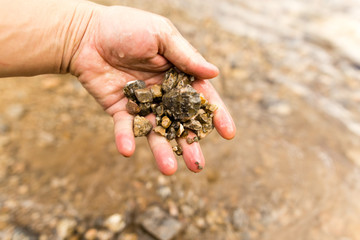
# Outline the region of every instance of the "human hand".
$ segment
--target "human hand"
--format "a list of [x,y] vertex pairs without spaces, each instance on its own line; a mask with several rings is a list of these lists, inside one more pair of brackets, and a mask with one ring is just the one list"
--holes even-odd
[[[234,137],[236,129],[232,119],[220,97],[210,83],[204,79],[212,78],[218,75],[218,69],[207,61],[189,44],[166,18],[136,9],[124,7],[108,7],[92,6],[94,12],[83,38],[70,63],[70,70],[72,74],[76,75],[87,90],[114,119],[115,138],[118,151],[125,156],[131,156],[135,150],[135,141],[132,128],[134,117],[127,112],[125,107],[128,100],[124,96],[123,89],[127,82],[137,79],[145,81],[147,86],[160,83],[164,77],[164,72],[173,65],[185,72],[195,76],[198,80],[193,83],[193,87],[200,92],[212,103],[219,107],[214,116],[214,125],[220,135],[226,139],[230,139]],[[165,175],[172,175],[177,170],[177,162],[169,142],[163,137],[152,131],[147,138],[159,169]],[[183,149],[183,157],[188,168],[194,172],[200,171],[195,161],[204,167],[205,161],[199,143],[187,144],[185,139],[178,138],[177,142]],[[155,118],[152,114],[147,116],[155,126]]]

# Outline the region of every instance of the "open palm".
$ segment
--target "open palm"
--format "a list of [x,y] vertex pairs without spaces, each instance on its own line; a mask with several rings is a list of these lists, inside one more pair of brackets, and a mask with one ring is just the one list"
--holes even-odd
[[[217,93],[208,81],[202,79],[214,78],[218,73],[218,69],[206,61],[180,34],[168,20],[160,16],[132,8],[122,7],[100,7],[95,9],[84,36],[71,62],[71,72],[78,77],[82,84],[114,119],[116,144],[120,153],[125,156],[131,156],[135,150],[135,143],[132,126],[134,117],[127,112],[125,106],[127,101],[122,91],[127,82],[137,79],[145,81],[147,86],[161,82],[164,76],[165,71],[174,65],[184,72],[194,75],[198,80],[192,85],[196,90],[203,93],[210,102],[215,104],[220,108],[215,112],[214,124],[220,135],[227,139],[233,138],[235,134],[235,126],[226,108]],[[148,136],[148,142],[161,172],[167,175],[173,174],[177,168],[177,163],[170,144],[164,137],[152,132]],[[195,162],[199,162],[202,166],[206,165],[198,142],[188,145],[184,139],[178,138],[178,143],[183,147],[183,157],[188,168],[195,172],[199,171]],[[155,126],[154,116],[150,114],[148,117]]]

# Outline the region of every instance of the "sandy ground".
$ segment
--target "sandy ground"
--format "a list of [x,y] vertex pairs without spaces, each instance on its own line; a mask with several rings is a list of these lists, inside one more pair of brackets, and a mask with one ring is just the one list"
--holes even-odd
[[[220,76],[212,80],[234,117],[239,132],[233,141],[222,140],[215,131],[201,143],[207,163],[205,169],[199,174],[190,173],[179,157],[179,170],[174,176],[164,177],[157,170],[145,139],[137,139],[137,152],[130,158],[124,158],[117,153],[113,140],[112,121],[86,92],[74,77],[49,75],[30,78],[16,78],[0,79],[0,237],[14,239],[15,234],[42,239],[55,239],[62,219],[76,219],[76,234],[70,239],[80,239],[91,228],[105,232],[104,219],[113,214],[121,214],[126,224],[126,229],[119,233],[97,236],[101,239],[153,239],[138,226],[136,220],[139,215],[151,206],[158,206],[182,223],[183,227],[174,239],[239,239],[243,240],[272,239],[360,240],[360,203],[360,129],[360,63],[345,49],[352,44],[337,43],[326,26],[334,26],[332,21],[339,23],[359,20],[346,12],[351,7],[354,16],[359,7],[358,1],[328,3],[317,17],[310,18],[315,6],[306,8],[303,0],[283,8],[270,4],[261,5],[258,1],[248,3],[241,1],[210,1],[206,4],[200,1],[100,1],[109,5],[116,3],[140,8],[166,16],[171,19],[185,37],[210,61],[216,64],[221,70]],[[281,17],[276,24],[268,24],[278,13]],[[354,34],[345,39],[356,39]]]

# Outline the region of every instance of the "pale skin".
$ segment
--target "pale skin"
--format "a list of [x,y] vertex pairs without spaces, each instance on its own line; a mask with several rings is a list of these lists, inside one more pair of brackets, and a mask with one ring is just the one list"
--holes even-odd
[[[76,76],[87,90],[114,120],[115,141],[118,151],[124,156],[129,157],[135,152],[135,141],[132,128],[133,116],[127,113],[125,107],[127,100],[124,96],[122,90],[127,82],[137,79],[144,80],[148,86],[161,82],[167,69],[174,65],[181,70],[196,77],[193,87],[200,92],[212,103],[218,106],[214,119],[214,124],[218,133],[225,139],[232,139],[235,135],[236,130],[235,125],[223,102],[209,81],[205,80],[216,77],[219,72],[215,66],[207,62],[181,35],[169,20],[161,16],[128,7],[107,7],[87,2],[50,0],[0,0],[0,77],[19,76],[29,76],[48,73],[70,73]],[[168,175],[175,173],[177,166],[177,162],[169,142],[163,137],[151,132],[147,138],[159,169],[163,174]],[[186,165],[192,172],[199,172],[198,165],[205,166],[205,160],[198,142],[188,145],[185,139],[176,140],[183,149],[183,157]],[[150,115],[146,117],[154,123],[154,116]]]

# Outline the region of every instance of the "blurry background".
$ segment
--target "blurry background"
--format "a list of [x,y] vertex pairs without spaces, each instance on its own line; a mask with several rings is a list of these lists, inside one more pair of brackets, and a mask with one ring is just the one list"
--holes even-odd
[[[244,0],[209,1],[191,0],[122,0],[118,1],[96,1],[106,5],[120,4],[143,9],[169,17],[184,36],[211,62],[220,67],[221,75],[212,81],[234,116],[238,133],[233,141],[222,140],[215,132],[201,142],[207,162],[205,169],[199,174],[190,173],[179,158],[179,169],[174,176],[164,177],[157,170],[145,139],[137,139],[137,152],[128,160],[117,153],[113,139],[112,121],[72,76],[42,76],[31,78],[0,79],[0,239],[53,239],[57,237],[72,239],[97,237],[101,239],[141,240],[164,239],[172,235],[177,239],[237,239],[242,240],[275,239],[360,240],[360,0],[319,0],[315,1],[297,0],[248,1]],[[155,237],[149,236],[149,228],[159,233]],[[161,232],[162,223],[166,225],[166,233]]]

